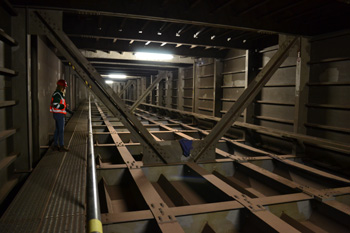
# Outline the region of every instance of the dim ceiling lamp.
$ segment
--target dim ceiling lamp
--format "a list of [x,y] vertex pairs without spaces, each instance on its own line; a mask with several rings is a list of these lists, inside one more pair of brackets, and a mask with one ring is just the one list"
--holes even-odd
[[174,56],[170,54],[153,53],[139,52],[138,52],[134,54],[138,59],[147,60],[170,60],[174,58]]

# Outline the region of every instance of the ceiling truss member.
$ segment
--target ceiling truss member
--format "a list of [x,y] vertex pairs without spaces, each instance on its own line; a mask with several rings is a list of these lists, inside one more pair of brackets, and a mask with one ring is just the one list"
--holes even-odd
[[104,102],[108,108],[116,117],[120,118],[122,122],[135,137],[142,143],[145,152],[157,158],[159,163],[167,163],[170,158],[170,154],[159,144],[156,142],[148,131],[133,114],[130,113],[128,108],[120,98],[104,81],[104,80],[96,70],[82,54],[79,50],[60,28],[62,21],[62,16],[59,12],[35,11],[30,11],[29,14],[30,14],[31,26],[35,28],[33,31],[38,34],[45,34],[51,42],[60,52],[74,67],[77,73],[86,83],[99,99]]
[[280,47],[276,53],[271,59],[263,68],[261,71],[242,94],[237,101],[229,110],[213,129],[209,135],[205,137],[205,139],[195,146],[193,150],[193,154],[195,155],[194,160],[196,161],[205,153],[209,151],[214,148],[218,141],[228,130],[231,126],[237,119],[244,110],[254,99],[264,86],[269,80],[278,68],[284,61],[288,55],[290,48],[294,45],[297,40],[297,37],[289,37]]

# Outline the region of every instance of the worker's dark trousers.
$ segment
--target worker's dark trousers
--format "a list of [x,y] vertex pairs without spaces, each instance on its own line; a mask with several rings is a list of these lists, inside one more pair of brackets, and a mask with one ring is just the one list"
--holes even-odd
[[54,146],[57,146],[58,144],[58,140],[60,146],[64,146],[64,129],[65,115],[60,113],[53,113],[53,117],[55,120],[55,124],[56,128],[54,134]]

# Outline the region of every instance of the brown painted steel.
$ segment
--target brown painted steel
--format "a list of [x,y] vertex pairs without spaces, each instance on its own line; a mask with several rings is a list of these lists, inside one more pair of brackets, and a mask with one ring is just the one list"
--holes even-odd
[[293,37],[286,40],[286,41],[279,49],[276,53],[257,76],[250,84],[246,90],[242,93],[236,102],[211,131],[211,132],[198,146],[194,148],[195,160],[196,161],[210,148],[214,146],[217,142],[227,131],[240,115],[244,110],[253,100],[266,83],[267,83],[274,73],[283,62],[288,55],[289,49],[294,45],[298,38]]
[[162,199],[149,181],[144,174],[141,168],[127,149],[118,134],[110,123],[100,107],[96,104],[97,107],[104,121],[121,156],[128,168],[130,173],[134,180],[143,197],[148,205],[152,213],[160,228],[164,232],[183,232],[183,230],[179,224],[169,208]]
[[106,84],[100,75],[96,70],[81,53],[71,40],[66,35],[63,31],[59,30],[58,26],[54,22],[53,18],[61,16],[51,12],[39,11],[41,12],[35,11],[30,13],[31,18],[35,24],[42,28],[43,32],[60,52],[61,52],[66,59],[71,62],[79,76],[85,81],[88,86],[105,104],[114,115],[120,118],[123,123],[130,131],[134,133],[139,140],[144,143],[144,146],[149,148],[154,153],[164,161],[166,161],[170,156],[152,137],[145,127],[141,124],[135,116],[128,111],[128,108],[115,92]]
[[131,107],[130,110],[132,112],[136,111],[135,110],[140,104],[150,93],[160,81],[164,78],[165,78],[164,76],[160,74],[157,78],[157,79],[153,81],[151,85],[147,88],[145,92],[142,93],[142,94],[135,102]]
[[[192,205],[183,206],[169,207],[168,209],[175,217],[211,213],[228,210],[249,210],[249,220],[258,226],[262,229],[278,232],[295,231],[303,229],[307,229],[303,223],[297,221],[293,218],[283,215],[279,218],[268,210],[265,206],[272,206],[280,204],[313,202],[324,208],[334,212],[334,214],[345,221],[347,218],[348,208],[339,202],[331,200],[334,197],[350,193],[349,187],[326,189],[321,190],[301,185],[295,181],[289,180],[279,175],[257,166],[249,161],[255,162],[268,160],[284,164],[296,170],[297,174],[306,170],[312,174],[317,176],[320,181],[323,179],[330,179],[344,184],[348,184],[346,179],[288,160],[288,158],[296,158],[292,155],[281,155],[279,156],[251,147],[240,142],[223,137],[220,142],[225,142],[252,152],[257,157],[243,157],[228,153],[220,149],[216,148],[216,153],[230,159],[213,160],[212,163],[226,163],[232,161],[239,167],[247,169],[252,177],[260,177],[267,182],[274,182],[285,189],[296,193],[290,193],[282,195],[264,196],[259,196],[257,190],[253,189],[248,190],[258,198],[251,198],[231,186],[229,182],[224,182],[225,178],[221,177],[216,173],[210,173],[200,165],[193,163],[171,163],[171,165],[182,165],[192,170],[211,184],[233,198],[233,201],[199,204],[193,205],[196,200],[183,194],[184,190],[174,186],[163,176],[163,187],[167,186],[167,191],[172,193],[171,199],[180,201],[185,197],[187,203]],[[144,120],[149,121],[153,126],[159,126],[161,131],[151,131],[151,133],[156,135],[161,138],[170,136],[173,134],[183,138],[194,139],[185,133],[194,133],[195,130],[205,135],[209,132],[192,127],[174,120],[166,119],[153,120],[156,115],[141,111],[142,113],[151,115],[151,117],[145,116],[141,114],[136,114]],[[139,189],[148,192],[147,178],[142,175],[141,169],[132,169],[128,166],[135,179],[139,179],[138,184]],[[150,213],[145,211],[137,213],[134,220],[149,219]],[[142,162],[136,162],[139,167],[151,167],[155,166],[165,169],[164,165],[143,165]],[[120,215],[125,217],[126,221],[132,221],[132,214]],[[173,127],[183,126],[184,130],[173,129]],[[128,153],[132,156],[129,152],[123,150],[123,154]],[[114,221],[119,222],[116,218],[115,214]],[[169,124],[162,123],[166,120]],[[113,215],[109,222],[112,223]],[[131,133],[120,133],[125,135]],[[148,198],[152,198],[143,193]],[[168,228],[162,228],[163,231]],[[113,168],[112,164],[109,168]],[[118,165],[114,165],[116,169]]]

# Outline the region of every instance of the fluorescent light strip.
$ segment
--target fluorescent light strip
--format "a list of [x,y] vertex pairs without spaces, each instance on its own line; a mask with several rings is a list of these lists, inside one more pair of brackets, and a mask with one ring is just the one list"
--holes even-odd
[[126,77],[126,75],[122,74],[111,74],[107,75],[108,78],[117,79],[125,79]]
[[174,58],[174,56],[170,54],[151,53],[142,52],[138,52],[134,55],[139,59],[148,60],[170,60]]

